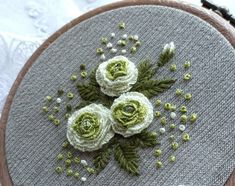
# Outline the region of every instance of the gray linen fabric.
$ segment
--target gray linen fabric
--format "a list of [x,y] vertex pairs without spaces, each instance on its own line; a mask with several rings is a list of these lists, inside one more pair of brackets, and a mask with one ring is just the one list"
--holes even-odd
[[[154,149],[140,150],[141,162],[141,176],[133,177],[127,174],[119,168],[116,162],[112,160],[103,172],[97,176],[90,176],[84,185],[124,185],[128,186],[135,185],[157,185],[161,186],[174,185],[223,185],[234,168],[235,162],[234,142],[235,90],[235,61],[235,55],[234,50],[227,40],[217,31],[203,20],[182,11],[170,8],[155,6],[136,6],[123,8],[104,13],[89,19],[69,30],[48,47],[36,61],[23,80],[17,92],[11,107],[6,134],[6,153],[9,171],[15,185],[23,185],[27,186],[38,185],[58,185],[65,186],[80,185],[82,181],[77,181],[64,175],[60,176],[54,173],[55,157],[61,150],[61,144],[66,138],[66,121],[58,129],[50,123],[42,113],[43,99],[46,95],[53,95],[59,87],[64,87],[76,93],[75,89],[69,80],[70,74],[79,69],[79,64],[86,63],[89,69],[95,66],[99,60],[94,50],[100,45],[99,38],[114,32],[119,38],[123,33],[139,35],[143,45],[135,55],[126,54],[132,61],[136,62],[146,57],[156,60],[164,44],[174,41],[177,49],[177,54],[174,61],[179,70],[175,73],[169,72],[169,65],[159,71],[159,77],[175,77],[179,80],[170,90],[158,97],[164,102],[172,102],[178,106],[186,104],[190,113],[197,112],[200,118],[193,126],[188,124],[186,130],[191,136],[191,141],[181,145],[180,149],[174,152],[170,148],[168,140],[169,133],[161,137],[164,154],[162,160],[165,164],[164,168],[158,170],[154,167],[156,159],[153,155]],[[174,94],[176,88],[181,88],[186,91],[193,94],[193,99],[187,103],[182,99],[177,98]],[[191,72],[193,79],[187,83],[183,82],[182,75],[187,72]],[[117,24],[123,19],[127,26],[125,31],[118,31]],[[192,66],[188,71],[184,70],[182,65],[186,59],[191,60]],[[177,159],[175,165],[168,164],[168,159],[171,154],[176,155]],[[150,128],[157,131],[160,127],[159,122],[154,121]],[[90,162],[92,154],[85,153],[80,156]],[[81,168],[81,175],[88,175]],[[181,133],[176,132],[179,139]],[[110,53],[107,58],[113,57]],[[72,103],[76,104],[77,98]],[[179,125],[178,119],[175,124]]]

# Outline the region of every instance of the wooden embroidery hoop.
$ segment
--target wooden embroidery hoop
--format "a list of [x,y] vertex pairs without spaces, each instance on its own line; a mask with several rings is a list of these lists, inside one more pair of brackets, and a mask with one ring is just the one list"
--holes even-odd
[[[169,0],[127,0],[100,7],[85,14],[75,19],[69,23],[64,26],[47,39],[34,53],[29,59],[24,66],[18,75],[10,91],[5,104],[2,114],[0,122],[0,183],[2,183],[2,186],[9,186],[13,185],[10,175],[8,171],[6,158],[5,155],[5,133],[9,112],[14,96],[19,86],[25,75],[32,65],[41,54],[44,50],[60,36],[65,32],[81,22],[94,16],[104,12],[122,7],[138,5],[157,5],[162,6],[171,7],[185,11],[199,17],[207,22],[219,31],[231,44],[235,49],[235,29],[229,24],[230,23],[215,13],[211,11],[201,7],[197,7],[184,2]],[[235,185],[235,172],[234,170],[225,184],[226,186],[230,186]]]

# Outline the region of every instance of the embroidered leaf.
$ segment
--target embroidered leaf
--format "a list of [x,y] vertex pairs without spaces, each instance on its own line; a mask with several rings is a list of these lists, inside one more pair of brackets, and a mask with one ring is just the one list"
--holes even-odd
[[97,173],[99,173],[106,167],[109,162],[111,154],[111,148],[107,147],[103,147],[105,148],[102,148],[94,158],[93,162],[94,162],[95,167],[97,171]]
[[[86,103],[90,103],[94,102],[103,104],[104,106],[109,107],[112,105],[113,99],[114,98],[109,97],[101,92],[100,89],[100,87],[96,80],[96,71],[98,67],[94,68],[90,74],[89,79],[90,81],[87,83],[81,83],[77,84],[77,89],[82,99],[85,100]],[[81,108],[79,105],[76,107]]]
[[171,87],[175,82],[177,80],[173,79],[160,80],[149,79],[151,80],[144,80],[146,81],[136,83],[136,84],[132,89],[132,91],[137,91],[144,94],[144,95],[150,99],[151,98],[165,91]]
[[157,140],[157,134],[154,132],[149,131],[145,130],[144,130],[139,134],[137,134],[131,137],[130,136],[131,145],[135,145],[134,146],[143,148],[154,147],[158,144],[160,144]]
[[82,84],[77,84],[77,88],[80,95],[83,100],[85,100],[86,103],[97,102],[95,103],[100,103],[107,107],[110,107],[112,104],[114,98],[109,97],[102,93],[99,88],[90,83]]
[[172,52],[170,49],[166,49],[165,51],[160,54],[157,64],[160,68],[161,67],[165,65],[167,63],[174,57],[175,53],[176,52]]
[[90,77],[90,83],[93,85],[97,87],[99,87],[99,85],[96,80],[96,71],[98,67],[94,68],[91,72]]
[[139,175],[139,157],[136,151],[136,147],[128,144],[123,144],[117,143],[117,144],[114,149],[114,156],[116,161],[117,161],[121,168],[130,173],[134,175]]
[[90,83],[85,83],[81,84],[77,84],[77,88],[80,95],[82,99],[84,99],[86,101],[91,101],[89,102],[97,101],[99,98],[99,90],[96,88],[98,87],[96,87]]
[[142,82],[142,81],[151,79],[155,74],[158,68],[153,66],[155,65],[151,63],[150,59],[145,59],[139,63],[137,67],[138,69],[138,80],[136,81],[141,82]]

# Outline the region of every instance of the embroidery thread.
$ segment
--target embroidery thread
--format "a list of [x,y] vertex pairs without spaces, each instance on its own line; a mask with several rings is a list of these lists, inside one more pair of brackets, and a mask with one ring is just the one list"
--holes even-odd
[[[125,56],[118,55],[96,66],[89,74],[84,63],[80,65],[80,76],[76,73],[72,73],[69,80],[76,87],[80,97],[78,105],[72,106],[72,101],[77,99],[75,92],[69,91],[66,92],[60,87],[55,98],[51,96],[46,96],[46,102],[42,109],[52,123],[56,126],[67,120],[67,140],[62,145],[62,151],[67,151],[67,153],[59,153],[56,158],[59,164],[55,169],[56,173],[60,174],[65,172],[68,177],[73,177],[84,182],[88,179],[83,176],[80,178],[80,173],[73,168],[75,165],[83,168],[90,174],[99,173],[107,166],[113,154],[120,168],[133,175],[139,175],[141,171],[139,166],[140,160],[138,153],[140,149],[157,147],[154,152],[156,159],[156,169],[164,168],[164,161],[161,159],[164,154],[164,149],[160,148],[162,135],[170,134],[169,139],[171,148],[174,152],[181,146],[178,138],[172,133],[178,128],[181,132],[181,141],[185,143],[190,140],[190,135],[185,132],[187,121],[193,123],[197,120],[198,116],[194,111],[189,117],[187,107],[183,105],[178,108],[178,111],[182,114],[178,118],[181,123],[178,127],[175,122],[177,118],[177,107],[174,103],[165,103],[158,99],[155,102],[155,106],[159,108],[156,112],[149,100],[170,89],[177,80],[173,78],[161,79],[156,78],[159,69],[172,61],[176,53],[175,44],[172,42],[165,45],[159,56],[158,60],[155,64],[149,59],[145,59],[139,62],[137,66]],[[126,46],[131,42],[130,53],[135,54],[142,45],[138,35],[131,35],[123,34],[121,38],[117,40],[116,46],[121,48],[121,53],[126,55],[127,51]],[[109,37],[102,37],[100,41],[102,46],[95,49],[102,62],[106,59],[104,45],[113,55],[118,52],[114,43],[110,43],[117,37],[115,33],[111,33]],[[82,152],[93,151],[97,154],[93,158],[94,169],[86,160],[81,160],[79,156],[73,153],[78,151]],[[152,123],[154,115],[159,119],[158,121],[161,126],[158,131],[160,135],[154,131],[148,131],[148,128]],[[175,93],[179,100],[182,96],[187,102],[192,99],[192,93],[185,93],[180,89],[176,89]],[[168,158],[169,163],[174,163],[177,159],[175,155],[170,155]],[[125,30],[126,25],[123,21],[117,25],[121,31]],[[191,73],[185,73],[182,78],[187,81],[191,79]],[[183,66],[185,70],[191,67],[191,62],[186,61]],[[56,114],[65,110],[64,119],[60,118]],[[171,64],[170,69],[173,73],[177,68],[176,64]],[[65,166],[60,165],[62,161]],[[68,98],[63,98],[64,94]]]

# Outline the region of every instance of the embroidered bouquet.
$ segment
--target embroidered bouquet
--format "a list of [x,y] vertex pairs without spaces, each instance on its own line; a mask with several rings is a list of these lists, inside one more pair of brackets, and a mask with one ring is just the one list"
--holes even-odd
[[[166,132],[167,117],[161,115],[161,111],[155,111],[150,99],[167,90],[175,83],[176,79],[168,79],[160,80],[155,78],[155,75],[159,69],[172,60],[175,54],[175,47],[173,42],[165,45],[156,63],[152,63],[149,59],[145,59],[138,63],[130,60],[124,56],[128,51],[124,47],[131,43],[130,53],[135,54],[141,45],[138,35],[131,35],[123,34],[121,39],[117,41],[117,45],[120,49],[121,55],[116,55],[118,51],[111,42],[116,37],[115,33],[110,33],[110,40],[106,37],[101,38],[101,44],[110,52],[116,56],[107,60],[103,48],[97,48],[96,51],[102,61],[88,76],[85,63],[80,66],[80,74],[84,82],[78,82],[78,78],[77,74],[72,74],[70,78],[71,82],[76,85],[79,95],[79,104],[74,107],[69,103],[69,100],[75,99],[75,94],[69,91],[66,94],[67,104],[62,97],[66,91],[60,88],[55,99],[51,96],[46,96],[46,104],[43,108],[43,111],[48,114],[48,119],[58,127],[63,120],[55,116],[64,107],[67,126],[67,140],[61,145],[65,149],[72,148],[84,152],[94,152],[94,168],[88,165],[87,160],[80,160],[80,156],[74,157],[72,152],[68,150],[67,154],[61,153],[57,155],[57,162],[65,162],[65,168],[61,165],[57,166],[55,170],[59,175],[66,170],[66,175],[80,178],[80,173],[72,169],[72,164],[80,164],[91,174],[98,173],[104,169],[108,163],[113,151],[115,159],[121,168],[134,175],[140,175],[138,149],[160,146],[157,132],[146,130],[151,124],[155,115],[159,120],[162,126],[159,131],[159,135]],[[189,141],[189,134],[185,133],[185,125],[188,120],[192,123],[196,121],[197,117],[196,112],[187,117],[187,106],[181,106],[179,111],[183,114],[179,117],[182,124],[178,127],[182,134],[183,143]],[[176,117],[175,111],[177,107],[170,103],[163,104],[164,109],[170,112],[170,117],[173,121]],[[176,96],[181,96],[188,101],[193,97],[191,93],[184,94],[183,90],[177,89]],[[175,139],[174,135],[169,136],[171,143],[172,150],[178,150],[179,144]],[[162,150],[160,147],[155,150],[155,155],[157,158],[162,156]],[[183,75],[183,80],[187,81],[191,79],[191,74],[188,73]],[[163,162],[157,159],[156,164],[157,168],[163,168]],[[173,72],[177,70],[176,64],[172,64],[169,71]],[[169,130],[174,130],[177,126],[172,122],[169,126]],[[168,160],[172,163],[176,160],[176,156],[171,155]],[[188,69],[191,65],[189,61],[184,62],[184,68]],[[125,23],[121,22],[119,25],[120,30],[125,30]],[[157,99],[155,107],[162,106],[161,100]],[[86,182],[86,177],[82,176],[81,180]]]

